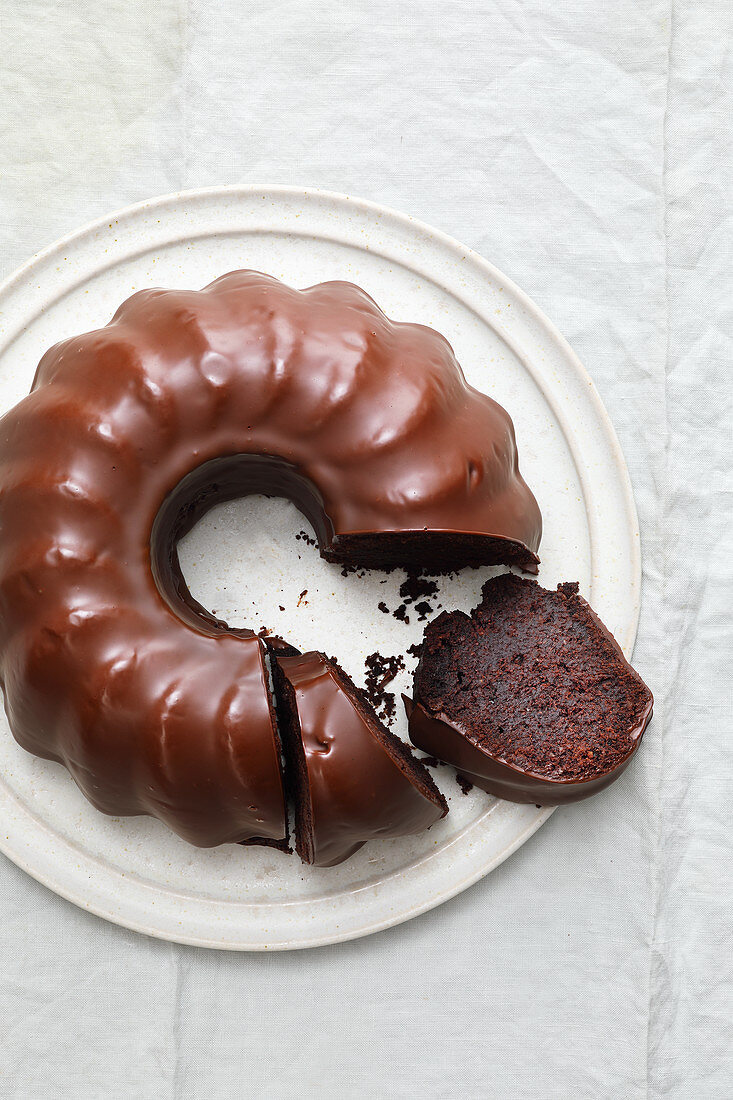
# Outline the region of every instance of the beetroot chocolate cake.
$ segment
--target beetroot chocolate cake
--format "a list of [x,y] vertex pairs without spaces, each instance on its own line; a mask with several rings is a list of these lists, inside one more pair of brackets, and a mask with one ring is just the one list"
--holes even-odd
[[556,591],[547,591],[534,582],[507,573],[485,583],[481,602],[469,616],[461,612],[444,613],[428,625],[415,678],[413,702],[407,701],[411,741],[424,751],[456,767],[462,776],[481,788],[509,800],[550,805],[579,800],[603,788],[620,775],[638,747],[652,711],[652,694],[629,664],[613,638],[572,583],[561,584]]
[[[348,282],[328,282],[300,291],[256,271],[234,271],[200,291],[143,289],[122,304],[108,326],[56,344],[41,358],[30,393],[0,421],[0,681],[11,731],[26,750],[65,765],[84,794],[100,810],[113,816],[151,814],[191,843],[204,846],[233,842],[286,843],[286,813],[278,738],[263,641],[247,629],[231,629],[192,599],[180,570],[176,542],[214,503],[257,492],[291,499],[312,524],[324,559],[351,566],[435,568],[504,561],[536,573],[542,522],[537,502],[520,475],[512,420],[500,405],[468,385],[446,338],[423,325],[391,322],[366,293]],[[373,806],[380,831],[384,825],[383,809]]]
[[445,815],[449,807],[424,766],[417,760],[408,746],[384,727],[362,694],[336,662],[317,652],[292,655],[274,654],[273,671],[286,763],[287,785],[294,801],[296,849],[305,863],[326,866],[342,862],[369,840],[399,837],[423,831]]

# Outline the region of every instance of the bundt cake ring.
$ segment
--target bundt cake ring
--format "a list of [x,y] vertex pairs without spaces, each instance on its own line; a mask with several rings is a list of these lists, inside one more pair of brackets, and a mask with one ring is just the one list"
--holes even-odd
[[[0,676],[10,728],[25,750],[64,764],[93,806],[114,816],[150,814],[196,846],[248,841],[288,847],[287,797],[295,803],[297,849],[308,862],[338,863],[369,838],[421,832],[448,809],[430,775],[400,740],[383,727],[346,675],[322,655],[308,654],[293,667],[293,647],[220,622],[190,596],[179,567],[176,542],[214,503],[255,492],[290,498],[311,523],[325,560],[368,567],[418,566],[433,570],[504,561],[535,573],[542,524],[536,501],[519,474],[512,422],[503,408],[468,385],[446,339],[426,326],[391,322],[364,291],[348,283],[330,281],[299,292],[257,271],[227,273],[202,291],[143,290],[124,302],[108,326],[53,346],[40,360],[31,393],[0,420]],[[350,741],[359,751],[335,751]]]

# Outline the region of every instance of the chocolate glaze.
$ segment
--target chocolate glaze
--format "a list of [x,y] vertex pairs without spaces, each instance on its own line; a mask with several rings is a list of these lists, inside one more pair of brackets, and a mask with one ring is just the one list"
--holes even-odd
[[0,674],[11,731],[28,751],[64,763],[94,806],[113,815],[151,813],[194,844],[285,838],[285,816],[277,739],[260,641],[248,630],[232,630],[193,601],[180,573],[175,542],[214,502],[259,491],[291,498],[313,525],[324,558],[387,567],[408,559],[413,566],[509,560],[535,570],[542,523],[534,498],[519,474],[512,421],[500,406],[468,386],[446,340],[426,327],[391,323],[365,293],[347,283],[325,283],[300,293],[259,272],[224,275],[202,292],[143,290],[121,306],[109,326],[51,347],[38,366],[32,392],[0,420]]
[[578,801],[602,790],[618,778],[627,767],[641,742],[641,736],[651,717],[651,707],[643,723],[631,735],[636,742],[628,755],[613,769],[594,777],[582,780],[556,780],[519,770],[506,762],[492,756],[471,742],[470,733],[443,713],[431,714],[420,704],[403,695],[403,700],[409,720],[410,738],[415,745],[439,759],[454,766],[461,777],[487,792],[505,800],[549,806]]
[[307,803],[300,808],[296,797],[296,846],[305,862],[326,867],[342,862],[370,840],[400,837],[421,832],[445,815],[447,806],[428,773],[410,753],[409,749],[371,719],[340,671],[323,654],[311,652],[296,656],[277,656],[278,663],[291,687],[297,722],[288,734],[283,728],[284,747],[299,758],[291,765],[301,773],[301,798]]
[[[409,724],[410,740],[420,749],[455,767],[461,776],[474,785],[500,798],[520,803],[535,803],[548,806],[565,804],[581,800],[602,790],[616,780],[627,767],[641,744],[642,736],[652,717],[653,697],[633,668],[629,665],[618,643],[586,601],[575,592],[572,598],[583,607],[598,633],[611,648],[628,675],[638,681],[647,700],[627,734],[632,748],[614,767],[585,778],[556,778],[534,773],[531,769],[521,768],[494,754],[477,741],[471,729],[442,711],[432,711],[420,697],[419,678],[420,666],[416,672],[414,700],[402,696]],[[561,586],[572,589],[578,586]]]

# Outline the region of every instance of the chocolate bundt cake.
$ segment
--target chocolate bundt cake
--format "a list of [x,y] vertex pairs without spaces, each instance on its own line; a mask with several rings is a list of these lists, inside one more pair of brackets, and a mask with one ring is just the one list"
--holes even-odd
[[[195,845],[254,840],[284,846],[287,836],[280,740],[263,644],[251,631],[231,629],[192,600],[178,565],[176,542],[214,503],[250,493],[280,494],[294,502],[313,525],[324,559],[385,569],[401,563],[435,569],[501,561],[535,572],[542,523],[536,501],[519,474],[512,421],[502,407],[468,386],[445,338],[423,326],[390,322],[369,297],[353,285],[333,281],[298,292],[263,274],[241,271],[225,275],[200,292],[147,289],[128,299],[106,327],[53,346],[40,361],[31,393],[0,421],[0,674],[10,726],[18,742],[32,753],[63,763],[92,804],[110,815],[152,814]],[[435,804],[423,789],[424,817],[434,815]],[[380,834],[392,835],[378,808]]]
[[482,601],[469,616],[461,612],[443,613],[428,625],[414,682],[414,700],[406,700],[411,741],[424,751],[456,767],[465,780],[506,800],[552,805],[579,800],[606,787],[622,773],[637,750],[652,713],[652,694],[626,660],[615,640],[572,583],[560,584],[556,592],[545,590],[536,583],[507,573],[484,584]]

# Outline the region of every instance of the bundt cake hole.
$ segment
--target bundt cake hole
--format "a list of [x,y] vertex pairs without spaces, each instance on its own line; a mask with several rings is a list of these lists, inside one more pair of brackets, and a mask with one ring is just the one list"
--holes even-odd
[[181,569],[176,545],[203,517],[215,505],[244,496],[259,495],[284,497],[293,503],[310,523],[321,546],[328,542],[332,533],[330,523],[323,509],[317,488],[291,464],[275,456],[240,454],[213,459],[200,465],[183,478],[166,497],[153,523],[150,540],[151,569],[158,589],[167,603],[185,623],[199,629],[203,625],[209,630],[251,635],[251,631],[231,629],[191,596]]

